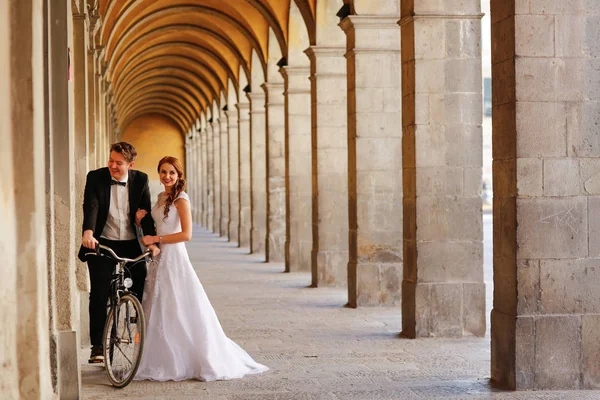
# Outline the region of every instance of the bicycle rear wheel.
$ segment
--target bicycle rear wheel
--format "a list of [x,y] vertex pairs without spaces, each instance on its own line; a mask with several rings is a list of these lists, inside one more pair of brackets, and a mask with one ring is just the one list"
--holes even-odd
[[[142,308],[138,299],[131,294],[126,294],[120,298],[118,306],[110,310],[104,332],[103,338],[105,365],[108,378],[112,385],[119,388],[127,386],[135,376],[141,360],[145,335],[145,320]],[[117,318],[114,317],[116,311]]]

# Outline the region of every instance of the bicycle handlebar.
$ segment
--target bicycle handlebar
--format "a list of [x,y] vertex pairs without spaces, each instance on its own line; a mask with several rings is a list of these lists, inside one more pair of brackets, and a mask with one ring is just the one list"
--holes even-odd
[[95,252],[89,252],[84,255],[91,255],[102,256],[100,250],[104,250],[108,252],[111,257],[118,262],[136,263],[147,257],[152,255],[152,250],[148,249],[143,253],[135,259],[125,258],[119,257],[112,249],[108,247],[98,243]]

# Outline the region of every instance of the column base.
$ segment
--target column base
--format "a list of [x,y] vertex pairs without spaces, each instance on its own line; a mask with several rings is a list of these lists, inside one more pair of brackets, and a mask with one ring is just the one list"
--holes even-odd
[[348,262],[348,291],[349,295],[348,304],[349,307],[385,305],[390,306],[400,305],[402,299],[401,294],[401,277],[403,273],[403,263],[362,263]]
[[286,251],[285,232],[276,232],[270,231],[268,237],[268,261],[276,263],[286,263]]
[[311,250],[312,244],[308,244],[307,242],[299,242],[291,241],[289,244],[289,272],[310,271],[311,269]]
[[348,284],[348,261],[349,255],[348,251],[332,251],[324,250],[314,251],[313,249],[312,254],[312,287],[346,287]]
[[404,293],[402,297],[403,323],[402,337],[443,337],[454,338],[466,336],[473,336],[484,337],[486,328],[485,311],[485,283],[481,282],[435,283],[414,283],[403,281],[402,289]]
[[59,364],[59,390],[60,398],[66,400],[76,400],[80,398],[80,393],[81,385],[80,381],[79,360],[78,351],[79,353],[79,345],[76,331],[59,331],[58,336]]
[[246,227],[247,226],[240,225],[239,230],[239,247],[248,248],[251,250],[251,243],[250,228]]
[[239,245],[239,229],[238,225],[239,225],[237,220],[230,219],[228,226],[229,237],[229,241],[235,243]]
[[231,239],[229,227],[230,222],[229,219],[224,218],[224,219],[221,220],[221,231],[222,235],[220,236],[223,236],[227,238],[227,241],[231,241]]
[[265,254],[265,241],[264,243],[265,233],[259,228],[252,228],[250,233],[251,241],[251,250],[252,254]]

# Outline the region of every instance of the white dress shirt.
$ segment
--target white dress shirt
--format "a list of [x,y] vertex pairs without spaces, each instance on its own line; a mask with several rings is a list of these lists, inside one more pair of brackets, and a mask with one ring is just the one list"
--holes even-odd
[[[110,205],[106,223],[101,236],[103,238],[111,240],[129,240],[136,239],[135,233],[131,226],[128,187],[128,183],[125,186],[114,184],[111,187]],[[127,183],[128,179],[127,173],[121,181]]]

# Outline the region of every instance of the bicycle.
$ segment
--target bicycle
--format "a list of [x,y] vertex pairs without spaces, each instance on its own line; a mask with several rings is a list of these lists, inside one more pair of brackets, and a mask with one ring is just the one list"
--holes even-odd
[[95,252],[86,255],[107,256],[100,251],[105,250],[116,263],[115,271],[112,277],[109,298],[109,310],[103,335],[104,362],[108,378],[111,384],[119,389],[128,385],[134,378],[141,360],[145,335],[145,319],[141,303],[129,290],[133,284],[133,280],[125,275],[126,263],[136,264],[144,260],[153,253],[148,249],[136,259],[120,258],[113,250],[106,246],[98,244]]

